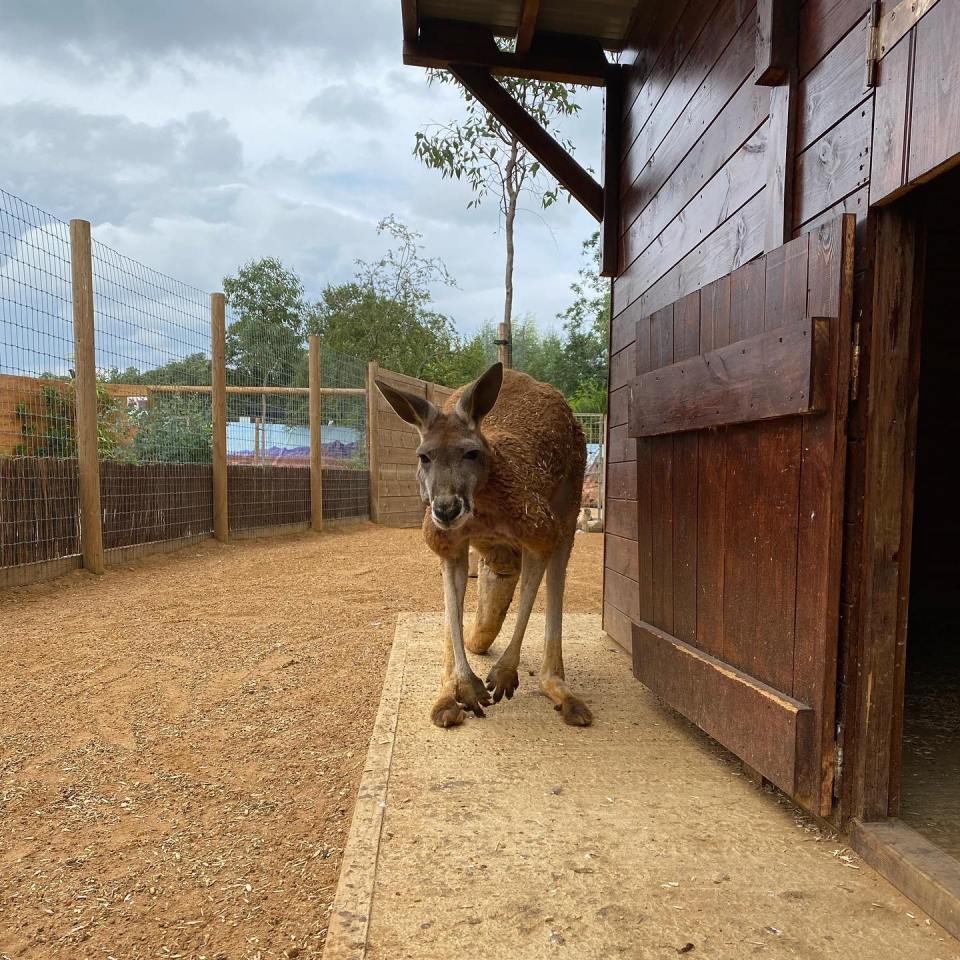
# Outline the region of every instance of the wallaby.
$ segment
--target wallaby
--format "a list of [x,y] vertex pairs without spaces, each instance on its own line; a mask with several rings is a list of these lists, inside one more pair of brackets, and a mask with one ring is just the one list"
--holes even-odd
[[[422,529],[427,545],[441,558],[445,608],[444,662],[440,693],[430,714],[435,725],[446,728],[464,722],[465,709],[483,717],[483,707],[512,696],[519,684],[518,665],[524,634],[544,572],[547,580],[545,650],[538,685],[569,725],[586,726],[593,722],[589,707],[566,686],[562,656],[562,609],[566,570],[576,531],[586,461],[585,438],[565,399],[556,389],[496,363],[477,379],[452,395],[441,410],[427,400],[377,381],[378,388],[399,416],[418,430],[418,480],[421,498],[427,505]],[[464,651],[485,653],[499,633],[519,578],[520,592],[514,636],[483,682],[474,674]],[[470,544],[480,553],[478,614],[472,637],[464,642],[463,615]]]

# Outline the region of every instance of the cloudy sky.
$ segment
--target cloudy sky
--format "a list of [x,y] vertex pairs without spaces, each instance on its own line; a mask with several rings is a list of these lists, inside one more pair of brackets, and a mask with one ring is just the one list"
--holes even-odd
[[[161,4],[116,0],[5,0],[0,42],[0,187],[65,219],[78,216],[93,221],[95,237],[150,266],[207,290],[219,288],[221,278],[251,258],[274,254],[299,273],[312,297],[327,283],[349,279],[356,258],[372,259],[384,248],[375,230],[377,221],[391,212],[423,235],[428,254],[442,256],[459,284],[455,291],[437,291],[437,302],[465,334],[502,312],[503,238],[495,206],[467,211],[468,188],[422,167],[411,153],[415,130],[461,116],[463,104],[454,88],[427,87],[424,71],[400,63],[400,0],[168,0]],[[595,224],[576,204],[562,204],[544,213],[529,202],[519,221],[515,310],[550,326],[569,300],[569,285],[579,265],[579,247]],[[597,170],[600,142],[600,94],[589,90],[581,95],[582,115],[567,125],[581,162]]]

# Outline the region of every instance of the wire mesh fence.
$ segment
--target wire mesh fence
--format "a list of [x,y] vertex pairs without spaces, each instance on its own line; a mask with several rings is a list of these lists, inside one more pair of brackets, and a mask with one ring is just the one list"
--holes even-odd
[[[214,524],[214,388],[210,294],[148,267],[95,240],[84,268],[93,292],[93,328],[96,398],[90,388],[91,420],[95,416],[95,483],[100,499],[99,515],[83,516],[102,530],[103,548],[138,552],[158,543],[211,534]],[[77,389],[72,277],[82,256],[71,245],[71,225],[0,190],[0,568],[78,556],[83,540],[80,503],[84,471],[78,460]],[[320,348],[319,376],[312,376],[303,313],[290,322],[277,322],[276,311],[251,309],[249,301],[236,306],[227,317],[223,368],[226,385],[226,476],[230,529],[237,532],[317,521],[367,515],[369,499],[366,424],[366,363]],[[322,504],[314,511],[311,467],[321,479]],[[311,410],[319,424],[319,444],[311,443]]]
[[71,381],[73,347],[70,242],[68,224],[0,189],[0,566],[32,563],[78,552],[78,496],[74,436],[74,408]]
[[586,440],[587,460],[581,504],[583,509],[588,510],[588,520],[599,522],[602,528],[604,495],[606,416],[600,413],[575,413],[574,415],[582,429]]
[[92,246],[95,344],[98,375],[98,448],[105,548],[138,546],[210,533],[212,529],[212,489],[211,342],[209,297],[205,292],[160,273],[94,240]]

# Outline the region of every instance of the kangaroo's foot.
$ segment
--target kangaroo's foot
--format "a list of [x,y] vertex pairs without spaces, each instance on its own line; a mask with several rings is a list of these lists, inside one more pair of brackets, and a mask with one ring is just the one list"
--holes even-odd
[[490,670],[486,682],[487,690],[491,692],[494,704],[499,703],[504,696],[510,700],[519,685],[518,671],[515,665],[499,660]]
[[476,717],[484,717],[483,706],[490,706],[491,698],[482,680],[472,672],[462,677],[455,676],[450,679],[453,687],[453,696],[456,702],[469,711],[473,712]]
[[585,727],[591,725],[593,720],[592,713],[584,701],[572,693],[562,677],[552,673],[541,673],[539,683],[541,692],[553,701],[555,710],[561,713],[563,721],[568,725]]
[[447,728],[463,724],[466,714],[451,694],[443,693],[436,701],[431,711],[431,720],[437,727]]
[[585,727],[591,725],[593,720],[592,712],[584,702],[574,695],[568,694],[559,704],[555,704],[555,709],[561,713],[563,721],[568,725]]

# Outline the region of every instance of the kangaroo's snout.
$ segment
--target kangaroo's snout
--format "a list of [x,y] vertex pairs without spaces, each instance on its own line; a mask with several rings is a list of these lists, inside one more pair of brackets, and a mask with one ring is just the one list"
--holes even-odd
[[441,526],[449,526],[459,519],[465,511],[465,502],[460,496],[455,496],[447,498],[439,498],[434,500],[431,505],[432,516],[437,524]]

